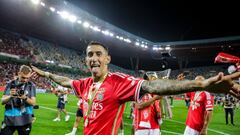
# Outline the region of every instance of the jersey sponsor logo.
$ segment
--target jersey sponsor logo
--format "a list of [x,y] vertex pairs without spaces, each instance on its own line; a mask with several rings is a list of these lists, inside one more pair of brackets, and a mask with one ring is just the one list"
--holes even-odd
[[196,101],[200,101],[202,97],[200,96],[199,96]]
[[144,119],[147,119],[148,117],[148,111],[144,111],[143,114],[144,115]]
[[211,101],[207,101],[207,104],[211,104]]
[[100,88],[98,92],[96,93],[98,93],[96,97],[96,98],[98,101],[102,101],[104,98],[104,92],[106,91],[105,88]]
[[191,104],[192,110],[194,110],[198,108],[199,106],[200,108],[200,104],[196,102],[193,102],[192,100]]
[[104,99],[104,94],[102,93],[98,93],[97,98],[98,101],[100,101]]

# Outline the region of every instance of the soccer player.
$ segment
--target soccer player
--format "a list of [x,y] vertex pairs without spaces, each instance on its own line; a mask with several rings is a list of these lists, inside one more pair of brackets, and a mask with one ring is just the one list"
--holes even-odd
[[80,121],[83,116],[83,111],[82,110],[83,106],[82,102],[83,103],[81,96],[80,98],[79,96],[78,107],[76,114],[76,118],[73,126],[72,132],[71,132],[67,134],[64,135],[75,135],[77,131],[78,126]]
[[96,42],[92,42],[88,44],[86,51],[86,63],[92,75],[91,77],[86,78],[77,80],[73,80],[69,78],[43,71],[33,66],[32,67],[36,74],[50,79],[59,84],[66,87],[71,87],[82,97],[83,101],[84,123],[84,134],[89,135],[98,134],[107,135],[111,134],[116,135],[118,129],[122,120],[122,115],[124,107],[124,103],[128,101],[138,101],[140,97],[146,93],[150,93],[160,95],[169,95],[178,94],[195,91],[207,90],[213,92],[230,93],[238,97],[238,89],[240,85],[234,84],[232,80],[240,76],[240,71],[233,74],[224,76],[222,73],[210,78],[203,81],[189,80],[180,81],[174,80],[162,80],[160,79],[152,81],[144,81],[143,79],[116,72],[117,73],[112,73],[108,71],[108,65],[111,60],[108,50],[106,46],[100,43]]
[[[67,94],[68,90],[67,92],[66,89],[61,86],[59,84],[56,89],[57,89],[55,92],[55,94],[58,98],[57,107],[58,111],[57,112],[57,117],[52,121],[61,121],[61,113],[62,111],[65,115],[65,119],[66,123],[68,120],[69,122],[70,116],[65,108],[65,107],[67,100]],[[65,91],[63,90],[65,89]]]
[[[214,104],[214,97],[210,95],[210,93],[206,91],[197,91],[195,92],[187,93],[187,95],[190,99],[190,104],[188,112],[188,114],[186,122],[186,126],[185,130],[184,135],[205,135],[207,134],[207,130],[208,124],[209,124],[212,117],[213,110]],[[202,81],[206,79],[202,76],[198,76],[194,79],[197,80],[199,80]]]
[[[138,103],[136,103],[134,113],[134,123],[135,135],[157,135],[161,134],[160,127],[161,116],[160,101],[160,96],[156,95],[155,96],[151,94],[147,93],[140,98]],[[149,72],[145,73],[143,78],[146,80],[155,80],[158,78],[156,73],[154,72]]]

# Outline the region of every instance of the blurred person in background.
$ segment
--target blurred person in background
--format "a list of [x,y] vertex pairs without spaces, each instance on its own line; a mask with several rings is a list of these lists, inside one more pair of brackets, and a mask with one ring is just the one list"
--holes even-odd
[[[207,133],[207,128],[209,124],[212,117],[214,104],[214,98],[209,92],[205,91],[195,91],[197,92],[193,92],[187,93],[187,95],[190,99],[190,104],[187,117],[186,123],[186,127],[184,133],[184,135],[206,135]],[[194,79],[196,80],[200,80],[202,81],[206,79],[202,76],[198,76]]]
[[2,123],[1,130],[1,135],[11,135],[17,130],[18,134],[21,135],[29,135],[31,131],[33,118],[33,107],[36,103],[36,91],[35,84],[30,81],[29,80],[31,76],[32,72],[31,68],[29,66],[23,65],[22,65],[19,70],[18,75],[15,79],[9,82],[6,86],[4,93],[2,97],[2,104],[5,105],[4,119]]
[[[134,115],[134,123],[135,135],[157,135],[161,134],[160,128],[161,120],[160,98],[160,96],[147,93],[140,98],[138,103],[137,101],[135,104]],[[154,80],[158,79],[157,74],[154,72],[148,72],[144,74],[143,79],[148,80]]]
[[56,89],[54,93],[58,98],[57,107],[58,111],[57,112],[57,117],[52,121],[61,121],[61,113],[62,111],[65,115],[65,119],[66,123],[68,120],[69,122],[70,116],[65,108],[67,101],[67,96],[68,92],[67,89],[59,85],[56,85],[58,86],[54,89]]
[[231,123],[234,127],[235,123],[234,125],[234,110],[235,98],[232,96],[228,94],[225,95],[224,103],[225,117],[226,125],[228,125],[229,121],[228,123],[228,118],[230,114]]

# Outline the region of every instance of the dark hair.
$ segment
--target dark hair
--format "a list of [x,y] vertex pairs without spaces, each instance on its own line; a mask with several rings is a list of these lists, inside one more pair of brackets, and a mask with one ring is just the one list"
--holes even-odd
[[103,47],[107,53],[108,55],[109,53],[109,51],[107,47],[103,44],[99,42],[95,41],[91,41],[88,45],[87,47],[90,46],[94,45],[98,45]]

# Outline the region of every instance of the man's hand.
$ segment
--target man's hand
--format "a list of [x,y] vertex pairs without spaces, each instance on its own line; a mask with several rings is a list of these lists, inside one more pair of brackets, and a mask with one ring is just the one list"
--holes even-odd
[[234,96],[239,95],[239,88],[240,88],[239,84],[234,83],[233,80],[239,78],[240,76],[240,72],[236,72],[236,73],[229,75],[224,76],[223,73],[219,73],[218,75],[207,79],[201,82],[200,82],[203,88],[210,92],[219,93],[230,93],[232,96],[233,94],[236,95]]
[[154,100],[158,100],[161,99],[161,96],[157,95],[154,95],[153,98]]
[[31,67],[34,72],[32,75],[32,78],[37,78],[39,76],[45,77],[50,79],[60,85],[66,87],[71,88],[71,84],[73,80],[71,80],[71,79],[67,77],[61,76],[47,72],[44,71],[39,69],[36,67],[31,65]]
[[207,129],[203,128],[200,133],[200,135],[207,135]]
[[36,67],[31,65],[31,67],[33,71],[32,77],[35,78],[39,77],[38,76],[38,75],[41,76],[45,77],[45,71],[41,70]]
[[183,73],[182,73],[177,76],[177,80],[179,80],[180,81],[185,79],[185,77]]
[[16,89],[11,89],[10,92],[10,96],[12,97],[16,97],[17,94]]

